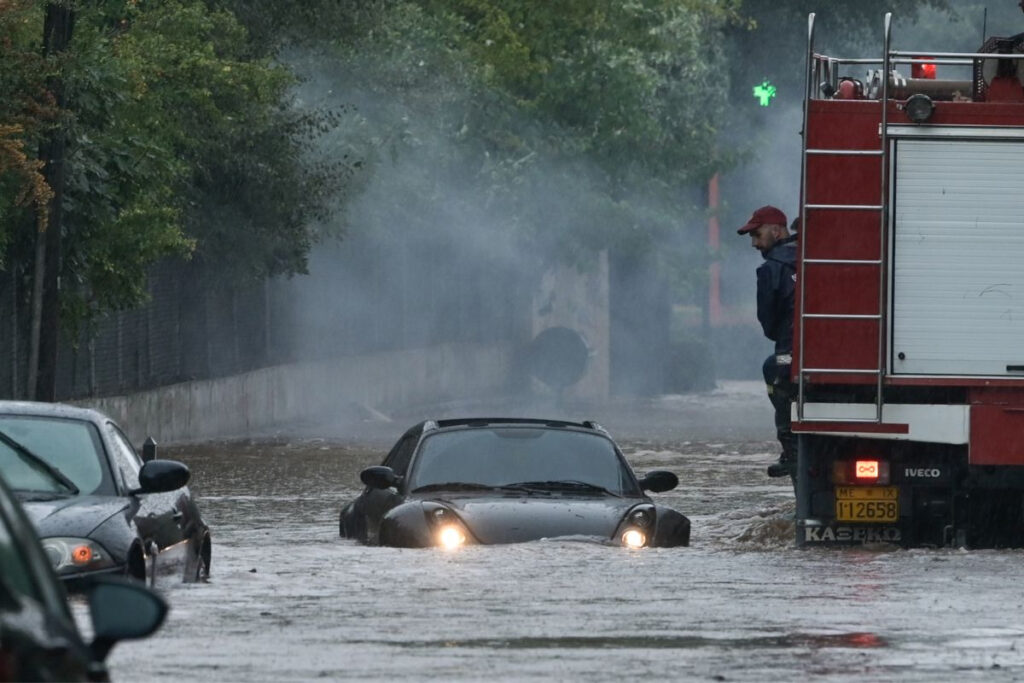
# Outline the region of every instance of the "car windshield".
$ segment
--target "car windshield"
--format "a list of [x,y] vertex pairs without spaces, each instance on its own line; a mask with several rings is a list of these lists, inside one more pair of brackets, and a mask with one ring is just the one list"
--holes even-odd
[[610,440],[599,435],[562,429],[540,428],[504,427],[473,429],[439,433],[427,436],[423,441],[413,464],[410,483],[410,491],[426,487],[441,488],[446,484],[477,484],[487,486],[511,486],[525,483],[537,488],[587,492],[603,489],[616,495],[639,495],[639,489],[632,474]]
[[104,474],[105,460],[96,428],[89,422],[66,418],[2,415],[0,419],[0,432],[8,439],[0,439],[0,471],[13,490],[58,495],[70,495],[76,492],[87,494],[100,492],[106,480]]

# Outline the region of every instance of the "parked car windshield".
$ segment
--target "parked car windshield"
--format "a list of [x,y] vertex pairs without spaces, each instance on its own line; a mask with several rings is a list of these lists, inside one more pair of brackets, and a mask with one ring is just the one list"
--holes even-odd
[[465,430],[439,433],[426,436],[414,461],[409,490],[449,483],[477,484],[489,486],[506,486],[530,482],[580,482],[605,489],[617,495],[639,495],[640,491],[630,470],[618,454],[610,439],[594,434],[558,429],[509,427]]
[[[0,419],[0,431],[29,451],[72,482],[80,494],[101,493],[110,477],[104,477],[106,461],[97,429],[89,422],[74,419],[24,416],[2,415]],[[60,494],[68,494],[72,492],[61,480],[24,453],[5,442],[0,442],[0,471],[13,490]]]

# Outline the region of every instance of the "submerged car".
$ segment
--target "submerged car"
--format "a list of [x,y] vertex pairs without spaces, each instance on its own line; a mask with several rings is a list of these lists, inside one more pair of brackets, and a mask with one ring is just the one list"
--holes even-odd
[[73,588],[82,580],[98,574],[124,575],[154,584],[158,576],[178,576],[186,581],[203,580],[209,573],[211,554],[210,533],[187,486],[190,470],[180,462],[155,458],[155,445],[150,439],[142,459],[122,430],[110,418],[97,411],[60,404],[0,401],[0,471],[32,520],[56,574]]
[[0,477],[0,681],[108,681],[108,672],[103,662],[117,640],[147,637],[161,625],[167,612],[167,605],[160,596],[138,583],[112,577],[97,578],[90,586],[88,597],[89,613],[92,620],[93,640],[87,644],[77,626],[70,609],[64,588],[57,578],[29,520],[10,491]]
[[339,535],[373,545],[404,547],[456,547],[467,544],[502,544],[568,537],[597,539],[603,542],[635,548],[685,546],[689,544],[690,522],[683,514],[655,503],[644,491],[665,492],[678,486],[678,476],[668,471],[653,471],[638,479],[608,433],[596,423],[512,418],[471,418],[421,422],[404,433],[379,466],[369,467],[359,474],[366,490],[340,510]]

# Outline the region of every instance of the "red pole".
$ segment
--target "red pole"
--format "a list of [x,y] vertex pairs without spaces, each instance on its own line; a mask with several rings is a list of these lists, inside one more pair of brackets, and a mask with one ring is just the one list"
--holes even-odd
[[708,305],[710,326],[715,327],[720,326],[722,319],[722,312],[720,296],[720,274],[721,266],[718,255],[720,245],[719,236],[719,224],[717,215],[719,204],[719,177],[717,173],[710,178],[708,185],[708,205],[709,213],[707,241],[711,260],[709,267]]

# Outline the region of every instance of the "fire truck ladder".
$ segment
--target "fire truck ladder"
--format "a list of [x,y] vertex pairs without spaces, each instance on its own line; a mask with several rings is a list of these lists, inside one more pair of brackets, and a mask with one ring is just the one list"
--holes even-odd
[[[808,44],[802,143],[801,223],[800,229],[804,234],[800,240],[802,270],[809,267],[858,266],[877,268],[879,280],[878,312],[873,314],[833,313],[807,313],[806,308],[805,275],[799,276],[800,306],[797,420],[801,422],[835,422],[835,417],[809,417],[805,416],[806,400],[806,385],[810,375],[873,375],[876,381],[873,417],[841,418],[842,422],[882,423],[883,383],[886,372],[885,361],[885,306],[886,300],[885,277],[886,268],[885,253],[888,207],[886,199],[888,164],[887,111],[891,26],[891,13],[885,14],[884,59],[836,59],[814,54],[814,12],[808,15]],[[834,90],[838,83],[838,68],[840,64],[879,64],[883,64],[879,105],[881,109],[880,149],[870,150],[808,148],[808,125],[810,100],[815,98],[823,84],[829,84]],[[806,367],[804,359],[806,321],[812,319],[855,320],[875,320],[878,324],[877,363],[874,368],[846,368]],[[880,224],[879,258],[873,259],[807,258],[807,211],[864,211],[877,212]],[[878,157],[880,165],[880,204],[835,204],[807,203],[808,157],[816,155],[843,157]]]

